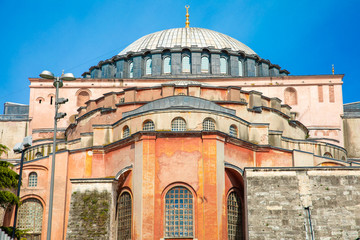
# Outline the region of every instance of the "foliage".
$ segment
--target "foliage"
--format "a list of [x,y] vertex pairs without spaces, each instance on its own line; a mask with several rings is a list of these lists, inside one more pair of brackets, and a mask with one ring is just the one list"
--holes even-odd
[[9,168],[13,166],[8,162],[2,161],[0,161],[0,206],[6,209],[9,205],[18,205],[19,203],[19,198],[10,190],[18,188],[17,187],[19,178],[19,175],[11,169]]
[[[22,240],[26,240],[26,238],[21,238],[29,231],[27,230],[21,230],[17,228],[15,230],[15,237],[18,239]],[[8,236],[12,236],[13,228],[14,227],[7,227],[1,226],[0,229],[2,229]]]
[[10,149],[6,146],[2,144],[0,144],[0,157],[3,153],[7,154],[7,153]]

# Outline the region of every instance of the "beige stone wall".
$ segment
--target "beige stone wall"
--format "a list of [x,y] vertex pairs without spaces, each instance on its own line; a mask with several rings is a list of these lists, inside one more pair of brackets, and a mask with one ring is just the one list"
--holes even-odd
[[[246,195],[248,214],[249,239],[311,239],[310,224],[310,218],[313,231],[314,239],[355,239],[360,236],[360,168],[307,168],[279,169],[273,168],[271,169],[245,169]],[[310,211],[310,217],[307,209],[308,207]]]
[[344,120],[343,118],[344,132],[344,138],[345,148],[347,149],[349,158],[360,158],[360,130],[359,132],[360,126],[360,118],[345,118]]
[[26,134],[28,127],[28,122],[26,121],[0,121],[0,144],[6,145],[10,150],[7,155],[3,154],[0,158],[13,159],[18,159],[21,157],[20,154],[14,154],[13,151],[13,147],[14,147],[16,143],[22,142],[24,137],[26,136]]

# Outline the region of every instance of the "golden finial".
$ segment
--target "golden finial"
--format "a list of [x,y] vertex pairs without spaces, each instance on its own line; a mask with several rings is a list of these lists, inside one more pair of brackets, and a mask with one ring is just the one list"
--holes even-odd
[[189,22],[190,24],[189,19],[189,14],[188,9],[191,7],[188,5],[185,6],[186,10],[186,17],[185,28],[189,28]]
[[332,73],[334,76],[334,64],[332,64]]

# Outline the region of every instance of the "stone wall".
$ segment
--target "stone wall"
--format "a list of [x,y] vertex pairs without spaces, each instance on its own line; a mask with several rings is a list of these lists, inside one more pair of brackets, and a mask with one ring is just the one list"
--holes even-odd
[[252,168],[245,169],[246,189],[247,193],[246,196],[248,215],[248,229],[249,239],[311,239],[311,233],[314,239],[355,239],[360,236],[360,168],[265,168],[254,169]]
[[111,220],[114,216],[112,180],[110,179],[83,179],[81,180],[71,180],[73,188],[70,204],[70,209],[66,239],[70,240],[85,239],[93,240],[112,239],[114,234]]

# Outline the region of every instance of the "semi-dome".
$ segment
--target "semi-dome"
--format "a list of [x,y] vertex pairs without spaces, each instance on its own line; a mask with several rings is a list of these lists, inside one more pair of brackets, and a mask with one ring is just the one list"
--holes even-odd
[[190,28],[177,28],[169,29],[153,33],[142,37],[131,44],[118,54],[123,55],[129,52],[139,52],[144,49],[153,50],[159,48],[187,47],[196,46],[200,48],[214,47],[216,49],[222,49],[226,48],[230,49],[234,51],[242,51],[250,55],[256,54],[254,51],[244,44],[237,40],[231,37],[226,35],[209,29],[197,28],[192,27]]

